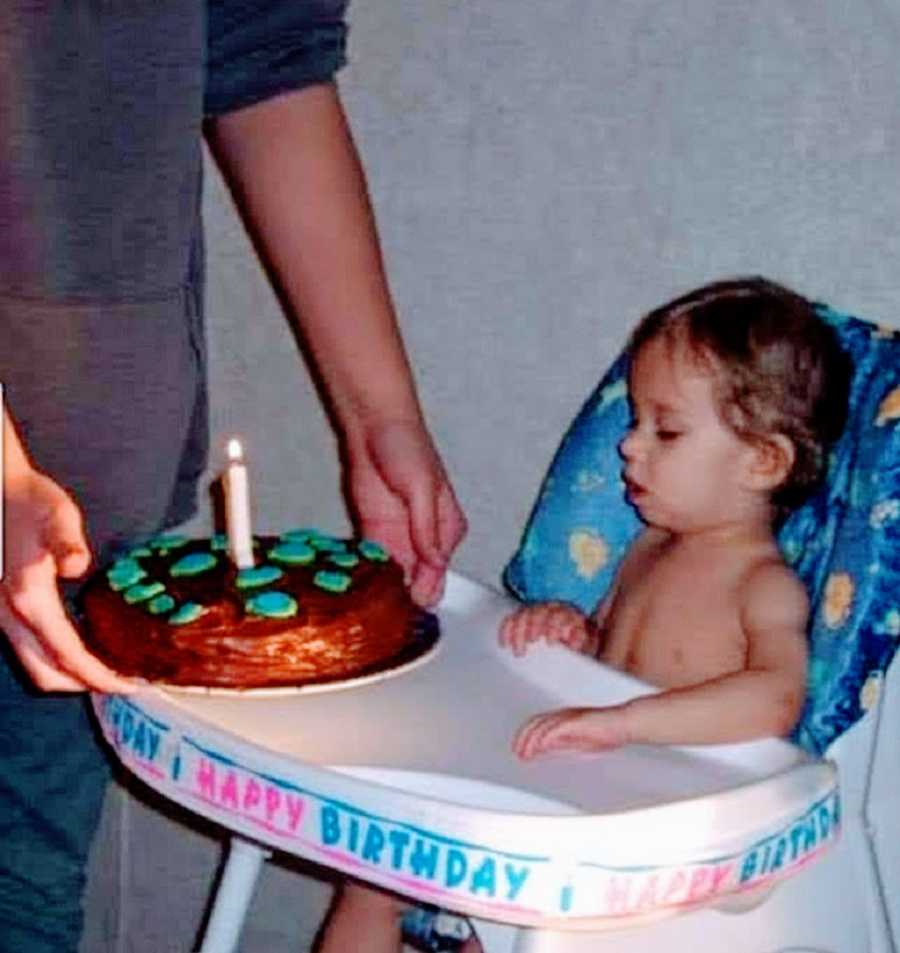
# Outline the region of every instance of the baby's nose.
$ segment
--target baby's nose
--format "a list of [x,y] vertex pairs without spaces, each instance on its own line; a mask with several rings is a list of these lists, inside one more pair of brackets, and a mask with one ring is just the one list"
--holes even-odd
[[631,459],[636,455],[638,448],[638,439],[633,429],[628,431],[619,444],[619,452],[622,457],[627,460]]

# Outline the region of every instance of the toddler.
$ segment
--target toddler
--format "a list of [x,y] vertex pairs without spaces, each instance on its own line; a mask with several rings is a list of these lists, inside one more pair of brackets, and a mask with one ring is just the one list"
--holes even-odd
[[[537,639],[559,642],[663,688],[660,694],[605,708],[568,708],[535,716],[521,728],[512,745],[522,759],[560,750],[600,751],[631,743],[714,743],[788,734],[798,719],[805,698],[807,598],[804,588],[781,558],[773,533],[778,521],[814,487],[824,472],[827,448],[842,429],[847,399],[848,363],[830,331],[803,297],[763,279],[744,279],[708,285],[650,313],[632,334],[629,386],[633,423],[621,446],[626,494],[646,525],[629,550],[608,593],[589,617],[562,601],[524,606],[501,623],[500,641],[518,655]],[[400,949],[400,917],[406,905],[401,899],[348,881],[324,930],[321,953],[350,950],[364,938],[368,953],[391,953]],[[474,936],[464,948],[465,953],[481,953]]]
[[839,435],[845,414],[849,364],[829,330],[803,297],[761,278],[721,282],[703,287],[650,313],[632,334],[629,382],[632,425],[620,445],[625,491],[646,526],[628,551],[607,594],[589,617],[563,601],[524,606],[501,623],[500,642],[519,655],[536,639],[558,642],[665,689],[658,694],[603,708],[568,708],[536,715],[518,730],[512,748],[523,759],[560,750],[601,751],[632,743],[725,743],[790,733],[805,701],[807,597],[803,586],[781,558],[773,531],[787,510],[800,501],[824,474],[827,446]]

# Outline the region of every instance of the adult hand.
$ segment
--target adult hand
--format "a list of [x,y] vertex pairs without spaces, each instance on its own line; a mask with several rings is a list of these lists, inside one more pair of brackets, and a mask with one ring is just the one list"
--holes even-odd
[[417,422],[402,421],[380,426],[347,450],[347,480],[350,503],[362,534],[383,544],[403,567],[414,600],[424,606],[434,605],[440,597],[450,556],[465,534],[466,522],[439,457],[424,427]]
[[64,609],[57,585],[57,577],[76,578],[86,572],[91,562],[79,508],[58,484],[37,470],[29,470],[5,481],[5,572],[0,588],[0,624],[20,662],[36,687],[43,691],[81,691],[85,689],[119,693],[133,690],[133,684],[114,673],[88,652]]

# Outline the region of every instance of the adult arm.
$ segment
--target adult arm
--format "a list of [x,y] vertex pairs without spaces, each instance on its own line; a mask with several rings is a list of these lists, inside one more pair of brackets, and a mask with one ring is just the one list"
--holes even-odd
[[408,573],[415,599],[426,605],[437,599],[450,555],[465,533],[465,522],[443,466],[425,425],[390,297],[363,171],[334,83],[317,83],[223,115],[210,122],[208,140],[287,301],[288,311],[308,349],[321,380],[342,447],[350,506],[361,532],[386,544]]

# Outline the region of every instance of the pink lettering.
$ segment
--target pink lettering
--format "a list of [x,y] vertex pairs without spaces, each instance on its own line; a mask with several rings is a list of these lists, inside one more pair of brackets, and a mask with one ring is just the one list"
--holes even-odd
[[224,805],[229,804],[233,809],[237,810],[239,805],[239,801],[237,777],[235,771],[231,770],[228,774],[219,794],[219,800]]
[[266,817],[267,821],[271,822],[281,803],[281,793],[278,788],[269,785],[266,789],[265,799],[266,803]]
[[628,879],[622,879],[612,876],[607,887],[606,906],[611,915],[623,914],[627,912],[629,904],[629,893],[630,885]]
[[249,812],[262,801],[262,789],[260,784],[252,778],[247,781],[244,791],[243,802],[243,811]]
[[682,899],[688,880],[688,874],[682,869],[677,869],[671,876],[662,895],[661,902],[663,906],[674,904],[678,902]]
[[657,886],[657,875],[653,874],[647,878],[642,887],[637,899],[636,905],[638,910],[645,910],[654,908],[657,904],[657,896],[656,892]]
[[288,814],[288,822],[291,833],[296,831],[299,825],[303,812],[305,804],[302,799],[288,794],[286,797],[286,803]]
[[724,884],[729,878],[733,869],[734,864],[725,864],[713,868],[713,882],[711,890],[712,895],[720,892]]
[[209,799],[214,799],[215,795],[215,767],[213,763],[205,758],[201,758],[197,771],[196,783],[201,795]]
[[711,888],[706,884],[710,878],[709,873],[709,868],[705,867],[698,867],[693,870],[690,877],[690,882],[686,899],[689,901],[694,901],[709,894]]

